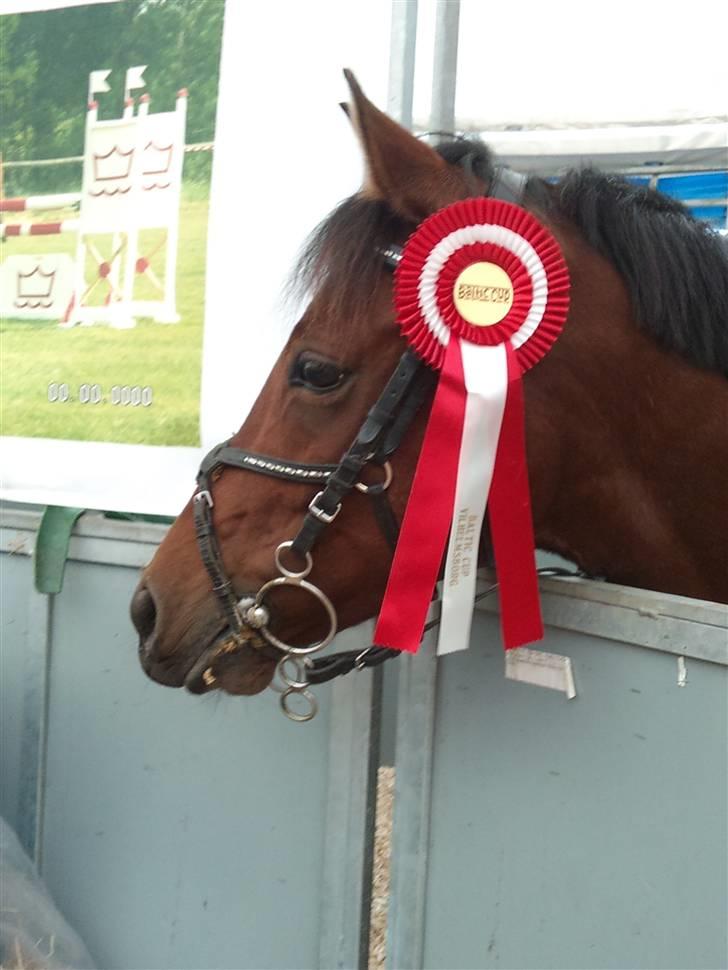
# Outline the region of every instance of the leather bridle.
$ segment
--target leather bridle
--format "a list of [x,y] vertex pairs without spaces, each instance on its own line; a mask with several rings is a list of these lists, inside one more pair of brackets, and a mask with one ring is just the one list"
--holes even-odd
[[[220,641],[220,653],[230,653],[248,646],[277,661],[277,673],[283,685],[280,689],[282,710],[293,720],[308,720],[316,714],[317,704],[308,687],[356,669],[375,666],[400,652],[376,646],[315,659],[311,655],[329,646],[337,631],[336,609],[326,595],[307,579],[313,564],[311,551],[326,527],[335,521],[347,496],[356,489],[370,497],[379,526],[391,548],[395,548],[400,527],[386,494],[393,475],[389,462],[430,391],[434,388],[436,376],[411,349],[406,349],[375,405],[369,412],[351,446],[337,464],[305,464],[255,453],[223,442],[211,450],[200,466],[193,503],[196,536],[202,560],[231,635]],[[242,469],[291,482],[319,485],[296,537],[279,545],[274,554],[279,576],[267,582],[255,593],[238,597],[224,566],[213,520],[213,485],[217,472],[226,467]],[[327,613],[330,631],[320,640],[304,647],[281,642],[269,628],[270,614],[264,598],[273,589],[283,586],[294,587],[314,597]],[[500,167],[491,182],[489,196],[520,204],[525,188],[525,177]],[[380,253],[385,265],[394,270],[401,258],[401,248],[392,245]],[[362,481],[363,470],[371,465],[382,471],[382,481],[371,485]],[[295,557],[304,567],[296,571],[283,563],[283,554]],[[303,713],[292,705],[291,701],[302,696],[309,706]],[[216,681],[211,665],[202,676],[209,687]]]
[[[196,535],[201,556],[236,647],[252,646],[278,661],[278,674],[284,686],[281,699],[285,713],[294,719],[309,719],[315,712],[315,701],[306,688],[358,667],[373,666],[399,652],[375,647],[314,660],[309,656],[327,647],[337,632],[336,611],[326,595],[306,579],[312,567],[312,549],[327,526],[334,522],[346,497],[356,489],[370,498],[377,523],[393,551],[399,534],[399,524],[386,494],[393,477],[390,461],[435,382],[435,374],[409,349],[405,350],[379,398],[369,412],[356,437],[338,464],[307,464],[266,456],[223,443],[212,449],[200,465],[193,505]],[[213,483],[216,473],[224,467],[243,469],[290,482],[318,485],[319,489],[309,503],[303,522],[294,538],[279,545],[274,555],[280,575],[264,584],[258,592],[239,598],[225,569],[213,521]],[[327,635],[312,645],[298,646],[284,643],[271,632],[265,594],[279,586],[294,586],[313,596],[324,609],[330,622]],[[304,716],[295,710],[288,701],[294,695],[304,695],[310,707]],[[393,246],[381,253],[386,265],[394,269],[402,252]],[[383,478],[374,484],[363,481],[362,474],[369,466],[379,469]],[[306,564],[299,572],[287,567],[283,561],[284,554]],[[260,636],[251,640],[251,630]],[[210,668],[208,683],[214,679]]]

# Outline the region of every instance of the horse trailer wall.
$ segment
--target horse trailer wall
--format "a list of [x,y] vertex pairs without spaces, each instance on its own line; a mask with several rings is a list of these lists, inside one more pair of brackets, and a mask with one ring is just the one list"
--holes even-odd
[[[316,688],[322,712],[307,726],[286,721],[270,692],[255,698],[194,697],[147,682],[139,666],[127,606],[140,568],[150,557],[165,528],[85,514],[74,527],[63,592],[51,598],[34,592],[31,556],[40,516],[35,509],[7,507],[2,511],[2,812],[36,854],[56,902],[104,969],[366,967],[373,789],[376,773],[378,690],[370,672],[351,674],[331,688]],[[544,648],[572,659],[577,697],[505,680],[496,618],[486,611],[476,613],[471,650],[435,661],[430,642],[419,655],[393,661],[387,676],[399,681],[396,717],[396,786],[387,957],[392,968],[713,968],[727,965],[728,648],[725,607],[597,583],[549,579],[542,583],[544,615],[549,628]],[[351,647],[364,634],[347,634]]]
[[728,966],[728,639],[725,607],[602,584],[542,581],[544,617],[549,626],[543,649],[571,657],[577,694],[571,701],[561,692],[505,680],[497,618],[481,611],[475,615],[470,650],[435,661],[433,655],[405,658],[400,670],[392,895],[399,903],[390,920],[389,955],[391,967],[459,968],[580,968],[716,968]]
[[140,571],[166,530],[160,526],[108,520],[89,513],[74,528],[62,594],[50,598],[34,592],[31,555],[40,518],[37,511],[9,508],[2,512],[2,811],[39,865],[58,906],[104,969],[299,968],[360,965],[368,934],[368,899],[362,896],[370,835],[370,769],[372,674],[317,690],[322,712],[304,729],[283,717],[271,693],[252,699],[217,697],[201,701],[147,681],[136,659],[136,638],[128,616],[128,604]]

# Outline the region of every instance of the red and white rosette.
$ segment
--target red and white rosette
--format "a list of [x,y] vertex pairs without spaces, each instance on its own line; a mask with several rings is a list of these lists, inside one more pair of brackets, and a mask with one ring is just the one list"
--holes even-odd
[[408,240],[395,276],[395,306],[401,331],[424,361],[441,372],[374,638],[376,644],[416,653],[449,534],[444,580],[439,653],[452,652],[468,646],[480,534],[487,503],[499,586],[502,630],[506,650],[540,639],[544,635],[539,602],[526,458],[521,375],[545,355],[561,331],[569,306],[569,274],[555,238],[528,212],[515,205],[488,198],[472,198],[447,206],[424,221]]

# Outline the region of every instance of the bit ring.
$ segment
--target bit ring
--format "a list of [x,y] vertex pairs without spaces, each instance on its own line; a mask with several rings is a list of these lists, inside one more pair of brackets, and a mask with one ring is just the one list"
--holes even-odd
[[[293,655],[286,655],[279,660],[276,666],[276,674],[283,686],[279,686],[274,682],[271,683],[271,688],[278,693],[283,694],[290,690],[298,691],[302,691],[310,686],[306,676],[306,669],[308,665],[306,658],[297,657]],[[294,668],[294,673],[291,677],[286,669],[286,665],[290,662]]]
[[256,595],[256,606],[262,605],[264,596],[269,590],[280,587],[287,586],[301,589],[311,594],[322,605],[328,616],[329,622],[329,630],[325,637],[307,646],[297,646],[286,643],[278,638],[265,626],[261,627],[258,632],[271,644],[285,653],[304,656],[325,648],[331,643],[337,633],[337,616],[334,606],[328,598],[320,589],[299,576],[288,576],[284,575],[269,581],[262,586]]
[[305,552],[306,567],[300,571],[293,571],[286,568],[281,562],[280,554],[283,550],[291,548],[293,544],[292,539],[279,544],[275,551],[274,555],[276,567],[283,576],[292,579],[303,579],[310,573],[313,566],[313,560],[310,552]]
[[[301,690],[291,687],[281,694],[280,701],[281,708],[287,717],[292,720],[298,722],[305,722],[311,720],[316,714],[318,710],[318,704],[315,697],[309,690],[305,689]],[[304,697],[309,705],[309,709],[303,713],[296,712],[290,705],[289,698],[294,697]]]

